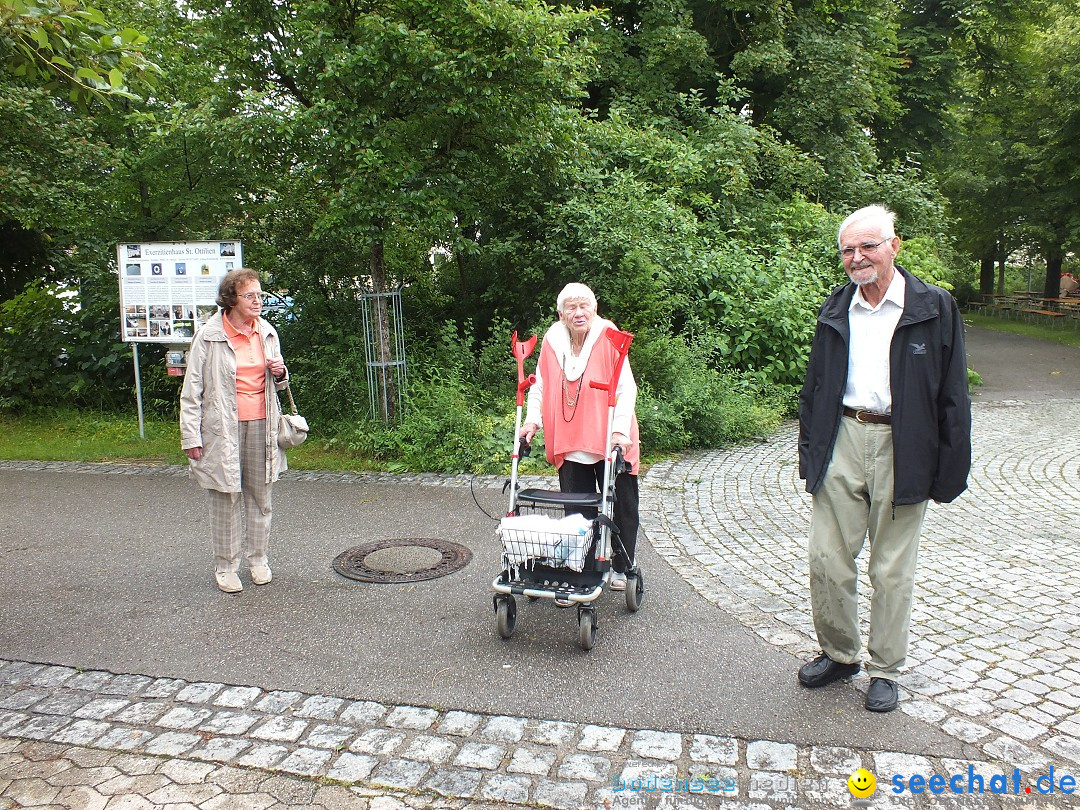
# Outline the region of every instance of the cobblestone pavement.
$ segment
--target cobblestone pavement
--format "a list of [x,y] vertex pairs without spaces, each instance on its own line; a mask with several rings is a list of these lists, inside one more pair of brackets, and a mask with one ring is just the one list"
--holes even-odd
[[[969,490],[951,505],[931,505],[924,527],[916,583],[909,668],[900,683],[909,694],[900,709],[980,748],[988,758],[1036,771],[1063,760],[1075,770],[1080,758],[1080,613],[1075,585],[1080,573],[1080,532],[1075,496],[1080,478],[1080,437],[1072,430],[1058,432],[1050,443],[1045,438],[1048,424],[1074,425],[1080,400],[1033,402],[1005,401],[974,405],[973,466]],[[759,445],[709,453],[654,466],[649,473],[643,524],[654,546],[708,601],[733,614],[767,641],[806,659],[818,652],[807,604],[806,534],[811,504],[797,473],[796,428],[793,424]],[[860,609],[865,634],[868,605],[865,552],[860,558],[863,587]]]
[[[92,808],[96,810],[282,808],[391,810],[404,807],[487,808],[527,805],[551,807],[722,807],[739,810],[850,805],[846,777],[859,766],[881,774],[938,773],[966,781],[980,776],[988,786],[995,775],[1004,773],[1012,786],[1012,771],[992,763],[921,756],[699,734],[690,735],[378,703],[215,683],[182,681],[7,661],[0,663],[0,807]],[[685,786],[680,793],[616,792],[615,787],[682,778]],[[947,796],[935,798],[934,807],[999,807],[988,798],[962,804]],[[921,803],[875,800],[874,807],[918,807]]]
[[[710,734],[688,734],[563,722],[554,706],[548,719],[486,715],[445,708],[391,705],[248,686],[154,678],[153,673],[112,673],[0,660],[0,807],[151,809],[288,808],[390,810],[407,807],[490,808],[525,805],[555,807],[720,807],[738,810],[850,807],[847,774],[863,766],[880,778],[873,807],[1011,808],[1080,806],[1069,797],[1025,792],[1043,772],[1077,773],[1080,760],[1080,646],[1074,588],[1080,530],[1070,515],[1079,474],[1080,440],[1067,434],[1049,447],[1041,438],[1047,424],[1071,424],[1080,402],[986,402],[975,407],[975,460],[971,490],[955,504],[931,508],[925,523],[908,673],[903,680],[902,710],[983,751],[980,761],[939,758],[931,752],[876,751]],[[762,444],[693,456],[653,466],[643,486],[643,526],[649,541],[702,596],[739,619],[770,643],[804,657],[816,651],[807,610],[805,548],[809,503],[796,477],[794,429],[789,427]],[[891,775],[919,773],[986,786],[979,795],[892,795]],[[183,475],[183,469],[131,465],[131,474]],[[462,486],[469,480],[417,475],[415,483]],[[23,469],[88,469],[87,465],[5,463]],[[347,475],[289,472],[294,478],[347,480]],[[666,784],[659,779],[716,781]],[[1011,796],[990,794],[1004,783]]]

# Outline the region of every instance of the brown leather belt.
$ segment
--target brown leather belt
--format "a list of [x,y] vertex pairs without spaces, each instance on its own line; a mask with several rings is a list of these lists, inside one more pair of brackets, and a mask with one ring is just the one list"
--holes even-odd
[[891,416],[887,414],[880,414],[864,410],[858,410],[844,406],[842,415],[853,418],[862,423],[867,423],[888,425],[891,424]]

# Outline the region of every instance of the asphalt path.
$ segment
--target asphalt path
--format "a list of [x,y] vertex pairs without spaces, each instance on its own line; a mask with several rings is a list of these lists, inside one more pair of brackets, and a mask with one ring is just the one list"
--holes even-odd
[[[1075,398],[1080,388],[1080,348],[969,326],[966,330],[968,366],[980,374],[984,383],[973,390],[972,400],[989,402],[1004,400],[1034,400],[1042,397]],[[1064,329],[1074,328],[1063,324]]]
[[[159,474],[35,471],[0,468],[0,657],[83,668],[239,684],[439,708],[685,732],[720,733],[737,737],[964,756],[964,744],[901,712],[883,717],[852,708],[848,689],[803,690],[794,679],[799,660],[759,638],[699,596],[642,540],[638,557],[649,583],[646,604],[636,615],[626,612],[621,595],[607,594],[600,601],[598,645],[588,653],[578,649],[575,612],[519,600],[518,630],[509,642],[495,634],[490,585],[500,566],[493,524],[462,487],[286,479],[276,486],[271,559],[275,576],[272,585],[256,588],[246,579],[243,594],[222,595],[213,584],[204,494],[186,478]],[[981,330],[969,331],[969,362],[985,379],[977,397],[1005,400],[1080,389],[1080,351]],[[475,554],[467,568],[441,579],[407,585],[377,585],[345,579],[332,570],[332,559],[351,546],[389,538],[435,538],[463,543]],[[496,489],[476,493],[488,513],[497,514],[504,502]]]
[[[575,612],[519,599],[518,629],[508,642],[495,635],[490,585],[500,566],[492,522],[475,507],[466,489],[286,481],[275,488],[274,583],[229,596],[213,586],[202,493],[183,477],[4,471],[0,474],[0,614],[0,658],[140,674],[249,685],[413,705],[667,730],[717,732],[757,739],[830,742],[906,751],[910,745],[958,750],[955,742],[898,713],[887,725],[864,712],[852,713],[843,693],[829,690],[809,698],[795,683],[796,660],[753,635],[692,591],[645,543],[639,560],[648,576],[648,598],[638,614],[628,614],[620,595],[604,595],[600,604],[598,645],[588,654],[578,648]],[[475,553],[466,569],[437,580],[406,585],[365,584],[341,577],[331,567],[340,551],[366,542],[391,538],[435,538],[460,542]],[[493,514],[501,498],[491,491],[484,494]]]

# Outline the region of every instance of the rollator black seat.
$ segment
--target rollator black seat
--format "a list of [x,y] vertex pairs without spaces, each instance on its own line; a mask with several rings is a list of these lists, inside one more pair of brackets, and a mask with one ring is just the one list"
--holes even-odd
[[531,503],[564,507],[591,507],[599,510],[601,504],[601,493],[565,493],[560,491],[536,489],[522,489],[517,496],[518,501],[527,501]]

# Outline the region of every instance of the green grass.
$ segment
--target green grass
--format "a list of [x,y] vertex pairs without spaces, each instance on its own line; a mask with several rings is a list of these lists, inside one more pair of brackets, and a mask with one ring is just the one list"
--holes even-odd
[[[145,423],[145,439],[140,436],[137,416],[133,414],[116,414],[57,409],[18,415],[0,414],[0,460],[76,461],[126,463],[187,464],[186,456],[180,448],[179,427],[178,422],[147,419]],[[289,466],[294,469],[344,471],[359,471],[370,468],[358,457],[345,451],[325,449],[317,440],[310,439],[306,443],[288,452]]]
[[1034,323],[1005,317],[975,313],[963,313],[964,322],[975,326],[1058,343],[1065,345],[1080,347],[1080,330],[1067,318],[1058,320],[1070,322],[1048,324]]
[[[72,461],[165,464],[187,464],[186,455],[180,450],[179,427],[177,421],[148,418],[145,425],[146,438],[140,438],[137,415],[76,411],[67,407],[17,415],[0,413],[0,460]],[[314,436],[301,446],[288,452],[289,466],[294,469],[357,472],[375,469],[400,471],[401,463],[378,462],[330,443],[329,447]],[[1037,324],[977,313],[964,313],[964,322],[977,326],[1067,345],[1080,347],[1080,330],[1069,324]]]
[[82,461],[135,461],[179,464],[184,462],[185,457],[179,446],[179,428],[176,424],[153,421],[146,422],[146,440],[140,437],[137,417],[112,414],[58,409],[15,416],[7,414],[0,415],[0,460]]

